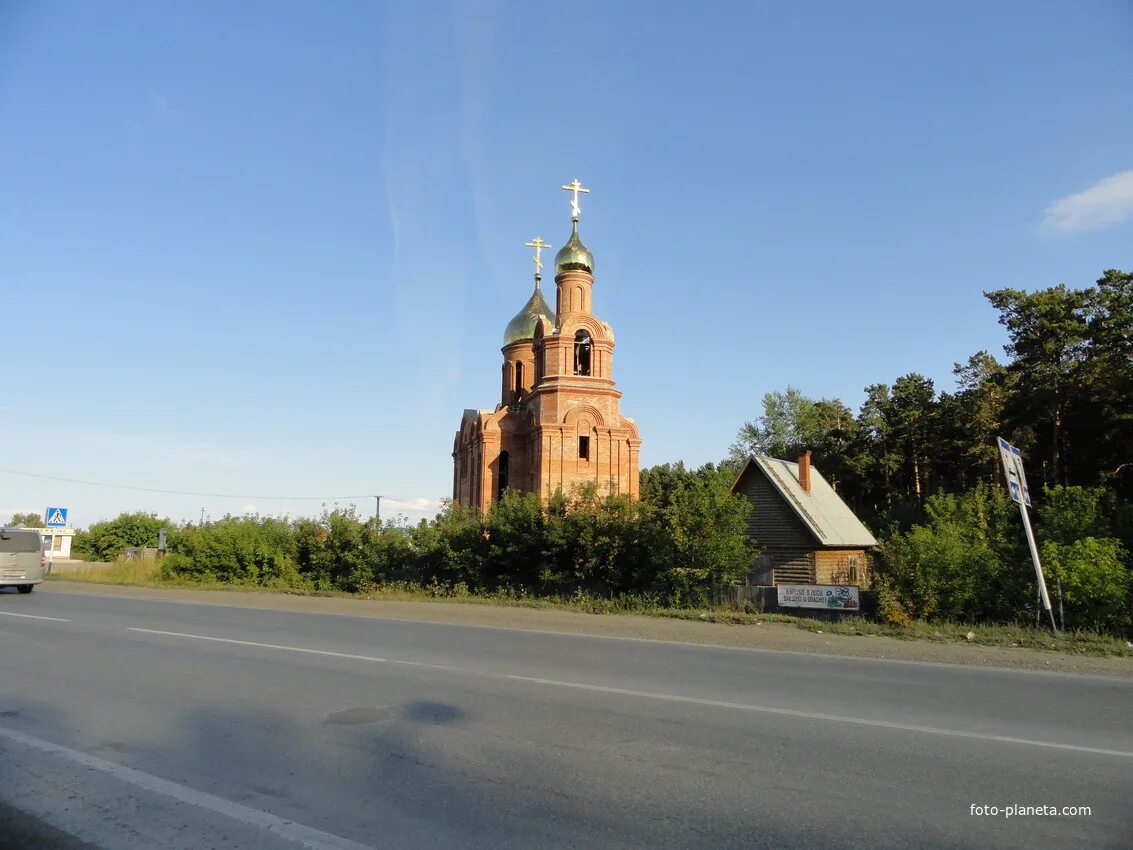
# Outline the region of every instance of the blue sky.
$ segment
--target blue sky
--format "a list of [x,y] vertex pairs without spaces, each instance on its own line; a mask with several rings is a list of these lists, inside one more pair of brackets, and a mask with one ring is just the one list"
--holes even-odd
[[[583,199],[582,234],[596,258],[595,312],[616,328],[615,377],[643,434],[642,463],[718,461],[766,392],[792,386],[859,406],[865,386],[917,370],[950,390],[952,364],[985,347],[1000,355],[1005,338],[981,289],[1091,284],[1106,267],[1133,268],[1133,6],[1126,2],[1064,3],[525,3],[65,2],[14,0],[0,4],[0,277],[5,313],[0,514],[67,504],[77,525],[138,508],[185,519],[231,512],[317,514],[321,497],[386,495],[383,511],[426,516],[451,489],[451,444],[462,410],[498,402],[501,331],[531,292],[528,240],[537,234],[558,247],[569,233],[569,197],[558,187],[576,176],[594,191]],[[16,475],[12,472],[234,497],[160,494]]]

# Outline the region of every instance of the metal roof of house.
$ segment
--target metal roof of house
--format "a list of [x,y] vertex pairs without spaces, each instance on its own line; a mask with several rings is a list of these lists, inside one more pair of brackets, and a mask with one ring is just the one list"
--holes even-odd
[[877,545],[877,541],[813,465],[810,469],[811,493],[804,491],[798,479],[798,464],[764,455],[752,455],[737,479],[734,489],[754,465],[761,471],[805,524],[822,546],[868,547]]

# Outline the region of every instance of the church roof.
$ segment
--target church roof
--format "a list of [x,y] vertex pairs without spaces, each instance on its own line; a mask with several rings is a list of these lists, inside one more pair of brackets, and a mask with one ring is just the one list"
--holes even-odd
[[537,321],[541,317],[547,317],[549,322],[553,324],[554,311],[547,305],[538,282],[533,293],[528,301],[508,324],[504,333],[504,346],[527,339],[533,339]]

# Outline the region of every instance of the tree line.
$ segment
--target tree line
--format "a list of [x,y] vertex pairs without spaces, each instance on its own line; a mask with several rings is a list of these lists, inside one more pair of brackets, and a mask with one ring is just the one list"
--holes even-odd
[[915,372],[865,387],[866,398],[856,414],[839,399],[812,399],[794,387],[764,395],[762,416],[742,427],[730,453],[733,463],[754,450],[785,458],[809,448],[842,497],[869,522],[885,528],[922,517],[925,499],[934,492],[964,493],[980,482],[1003,483],[995,437],[1002,436],[1022,449],[1027,459],[1029,481],[1035,490],[1062,485],[1103,486],[1124,500],[1133,497],[1133,274],[1110,269],[1091,287],[1075,290],[1063,284],[1032,292],[1006,288],[984,293],[1008,333],[1007,363],[982,350],[955,364],[956,389],[938,392],[932,380]]

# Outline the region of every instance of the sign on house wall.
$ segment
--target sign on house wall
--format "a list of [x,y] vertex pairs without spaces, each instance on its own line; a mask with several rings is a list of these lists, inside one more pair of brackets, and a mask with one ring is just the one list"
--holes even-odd
[[808,585],[779,585],[777,589],[779,607],[789,607],[860,610],[859,590],[856,586],[838,585]]

